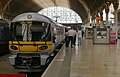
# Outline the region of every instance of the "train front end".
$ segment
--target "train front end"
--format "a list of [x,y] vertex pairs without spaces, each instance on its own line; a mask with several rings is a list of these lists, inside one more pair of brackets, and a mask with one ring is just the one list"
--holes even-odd
[[[43,20],[44,18],[43,16],[42,21],[39,15],[38,16],[35,14],[22,14],[22,15],[15,18],[11,24],[10,28],[11,32],[11,41],[9,41],[9,50],[10,50],[12,55],[9,58],[11,65],[14,66],[15,69],[20,72],[34,72],[41,71],[41,68],[45,68],[43,66],[47,65],[46,64],[46,62],[49,56],[49,54],[52,50],[53,45],[52,42],[51,36],[50,23],[47,21]],[[23,16],[24,18],[21,17]]]

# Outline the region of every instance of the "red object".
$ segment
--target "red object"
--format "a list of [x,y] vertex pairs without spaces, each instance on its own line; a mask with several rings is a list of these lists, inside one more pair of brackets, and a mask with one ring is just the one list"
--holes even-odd
[[0,77],[27,77],[26,74],[0,74]]
[[97,21],[99,21],[99,17],[97,15],[96,20]]
[[104,19],[101,17],[99,17],[99,21],[102,21]]
[[116,32],[110,32],[110,44],[116,44],[117,43],[116,36]]

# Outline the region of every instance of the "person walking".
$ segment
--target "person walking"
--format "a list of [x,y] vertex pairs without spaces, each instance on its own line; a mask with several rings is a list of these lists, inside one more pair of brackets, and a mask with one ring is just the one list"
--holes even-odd
[[75,47],[76,43],[76,39],[77,31],[73,38],[73,44]]
[[78,30],[78,35],[77,33],[78,37],[78,46],[81,45],[82,39],[82,31],[80,30]]
[[66,47],[69,47],[69,43],[71,42],[71,49],[73,44],[73,40],[74,36],[78,33],[72,28],[68,31],[67,35],[68,33],[68,43]]

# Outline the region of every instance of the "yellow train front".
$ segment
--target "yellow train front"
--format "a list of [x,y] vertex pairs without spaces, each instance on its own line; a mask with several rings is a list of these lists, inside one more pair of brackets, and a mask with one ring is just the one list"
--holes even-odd
[[11,64],[17,71],[22,72],[34,72],[41,71],[41,67],[42,69],[47,63],[51,54],[52,54],[54,49],[64,40],[64,28],[60,26],[57,26],[57,24],[53,22],[53,21],[46,17],[37,13],[24,13],[15,17],[12,22],[10,27],[11,39],[9,42],[9,49],[11,52],[11,56],[9,58]]

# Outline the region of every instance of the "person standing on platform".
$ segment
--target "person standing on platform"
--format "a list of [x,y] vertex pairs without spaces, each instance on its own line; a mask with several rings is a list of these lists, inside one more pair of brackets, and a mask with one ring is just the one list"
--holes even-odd
[[82,31],[80,30],[78,30],[78,46],[81,45],[82,39]]
[[68,33],[68,43],[66,47],[69,47],[69,43],[71,42],[71,49],[73,44],[73,40],[74,36],[78,33],[72,28],[68,31],[67,35]]
[[75,46],[76,43],[76,39],[77,31],[73,38],[73,45]]
[[84,35],[85,34],[83,29],[82,32],[82,39]]
[[66,32],[65,35],[65,45],[67,48],[68,44],[68,32]]

